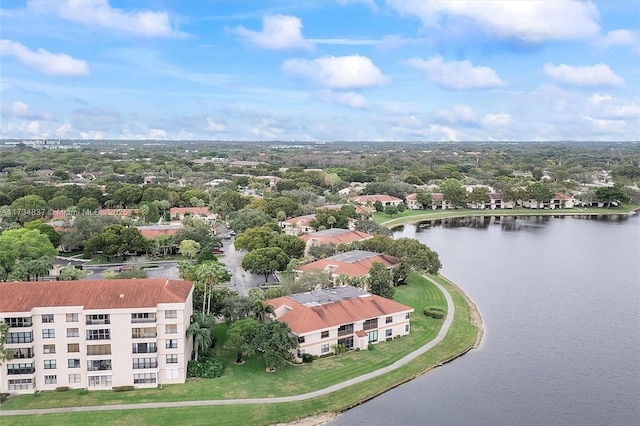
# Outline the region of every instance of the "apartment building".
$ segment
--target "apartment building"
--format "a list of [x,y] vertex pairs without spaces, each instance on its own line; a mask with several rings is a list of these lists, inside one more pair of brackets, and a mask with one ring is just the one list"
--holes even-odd
[[107,390],[117,386],[154,387],[159,384],[184,383],[186,376],[186,367],[192,351],[192,341],[185,336],[192,313],[193,282],[154,278],[148,279],[95,280],[44,282],[16,282],[0,283],[0,319],[9,325],[5,348],[12,351],[11,358],[0,365],[0,392],[27,393],[64,387]]

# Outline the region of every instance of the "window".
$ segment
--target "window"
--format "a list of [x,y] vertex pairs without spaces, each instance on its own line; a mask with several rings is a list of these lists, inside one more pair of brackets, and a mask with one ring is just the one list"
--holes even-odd
[[177,310],[166,310],[165,313],[165,319],[176,319],[177,317]]
[[42,336],[44,339],[51,338],[55,338],[55,329],[43,329],[42,332]]
[[112,376],[110,375],[107,375],[103,376],[88,376],[88,379],[89,387],[108,387],[112,385]]
[[365,321],[363,324],[363,330],[369,330],[378,328],[378,318],[373,318],[375,319],[370,319]]
[[305,336],[300,336],[298,337],[298,341],[299,345],[301,343],[305,343]]
[[134,358],[133,361],[133,369],[158,368],[157,367],[157,359],[155,358]]
[[18,390],[33,389],[33,379],[12,379],[8,380],[8,390]]
[[100,345],[87,345],[87,355],[93,356],[94,355],[110,355],[111,353],[111,345],[109,344],[102,344]]
[[35,370],[33,363],[21,363],[17,364],[7,364],[7,375],[28,374],[33,374]]
[[80,352],[79,344],[77,343],[73,343],[75,344],[69,344],[67,345],[67,349],[68,353]]
[[29,343],[33,342],[33,333],[31,332],[15,332],[13,333],[8,333],[6,343],[10,344],[19,343]]
[[133,343],[132,346],[132,353],[156,353],[157,351],[157,345],[154,341],[150,343]]
[[353,334],[354,326],[353,322],[352,324],[348,324],[340,326],[338,329],[338,336],[342,336],[350,334]]
[[353,348],[353,336],[349,336],[341,339],[338,339],[337,343],[340,344],[344,345],[345,347],[349,349]]
[[53,323],[54,321],[54,315],[52,314],[42,314],[42,323]]
[[387,329],[385,332],[385,337],[391,337],[392,335],[393,330],[391,329]]
[[10,350],[12,351],[12,352],[10,356],[10,359],[18,359],[33,358],[33,352],[32,348],[18,348]]
[[302,358],[304,356],[305,352],[305,350],[302,350],[298,349],[297,352],[297,356],[298,358]]
[[166,349],[177,349],[178,347],[178,340],[176,339],[168,339],[170,340],[166,340]]
[[131,316],[131,322],[134,323],[143,323],[156,322],[156,314],[154,313],[132,313]]
[[393,317],[391,316],[389,316],[385,318],[385,324],[389,324],[393,322]]
[[69,383],[81,383],[81,374],[70,374],[68,375]]
[[66,322],[78,322],[78,314],[76,313],[70,313],[66,314]]
[[55,375],[46,375],[44,376],[45,382],[45,384],[57,384],[57,376]]
[[56,360],[44,360],[44,369],[56,369]]
[[110,315],[108,314],[94,314],[90,315],[86,315],[86,325],[103,325],[110,324]]
[[321,338],[328,338],[329,336],[329,331],[322,331],[321,334]]
[[325,344],[321,345],[321,353],[328,353],[330,348],[329,344]]
[[77,328],[67,328],[67,336],[68,338],[79,337],[79,329]]
[[32,321],[30,317],[19,317],[15,318],[7,318],[5,321],[8,325],[10,328],[14,328],[31,327],[32,325]]
[[166,325],[165,326],[165,334],[177,334],[177,324],[168,324]]
[[134,376],[134,384],[151,384],[156,383],[156,373],[135,373]]
[[410,319],[410,313],[408,313],[405,315],[405,319],[408,319],[406,320]]
[[80,368],[80,359],[68,359],[68,368]]
[[179,377],[179,370],[177,369],[167,369],[166,372],[166,379],[171,380],[178,379]]
[[111,370],[111,360],[106,359],[108,360],[91,360],[87,361],[87,370],[90,371],[94,371]]
[[87,330],[86,332],[87,336],[87,340],[110,340],[110,329],[97,329],[95,330]]
[[405,332],[407,332],[407,334],[410,330],[410,328],[409,324],[406,324],[405,327]]
[[155,338],[157,335],[155,327],[148,327],[146,328],[133,328],[132,331],[132,338]]
[[370,331],[367,333],[368,337],[368,342],[370,343],[374,343],[378,341],[378,331],[376,330],[372,331]]
[[178,362],[178,355],[176,354],[170,354],[166,355],[166,363],[169,364],[177,364]]
[[55,344],[47,344],[43,345],[43,353],[46,354],[55,354],[56,352],[55,348]]

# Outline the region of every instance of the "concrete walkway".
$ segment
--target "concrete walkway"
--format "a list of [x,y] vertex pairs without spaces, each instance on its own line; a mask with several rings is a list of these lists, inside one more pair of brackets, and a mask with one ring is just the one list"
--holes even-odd
[[124,410],[132,410],[158,408],[166,408],[223,405],[269,404],[301,401],[328,394],[382,375],[392,371],[406,364],[434,347],[444,339],[453,321],[455,310],[453,300],[449,292],[437,282],[428,277],[424,277],[442,291],[447,303],[447,315],[439,333],[434,339],[415,351],[407,355],[390,365],[381,369],[372,372],[319,390],[299,395],[282,397],[215,400],[185,401],[176,401],[152,403],[127,404],[96,406],[70,407],[43,409],[0,411],[0,417],[7,416],[77,412]]

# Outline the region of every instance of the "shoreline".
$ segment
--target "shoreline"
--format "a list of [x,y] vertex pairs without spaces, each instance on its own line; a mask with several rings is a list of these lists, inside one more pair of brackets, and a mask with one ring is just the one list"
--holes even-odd
[[466,302],[469,307],[469,311],[470,321],[478,330],[475,341],[473,345],[470,349],[477,349],[481,346],[485,333],[485,328],[483,320],[478,307],[462,288],[452,281],[440,273],[438,276],[444,280],[456,289],[462,295]]

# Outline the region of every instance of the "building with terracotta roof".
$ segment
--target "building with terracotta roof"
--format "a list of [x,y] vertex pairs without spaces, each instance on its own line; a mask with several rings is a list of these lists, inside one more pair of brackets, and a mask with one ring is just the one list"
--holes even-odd
[[362,204],[364,205],[369,204],[373,205],[378,201],[380,201],[384,207],[391,206],[396,206],[402,203],[404,201],[401,199],[393,196],[387,195],[362,195],[348,199],[352,202]]
[[399,263],[399,259],[390,255],[360,250],[353,250],[308,263],[299,267],[295,270],[296,276],[303,272],[318,270],[329,272],[334,283],[336,278],[341,275],[353,277],[367,277],[374,262],[382,263],[387,269],[394,269],[398,267]]
[[410,313],[415,310],[410,307],[350,286],[343,286],[302,293],[266,300],[264,304],[269,304],[274,307],[276,319],[287,324],[298,339],[296,357],[300,360],[305,353],[317,356],[328,354],[334,351],[333,346],[340,343],[350,350],[367,348],[368,344],[391,339],[409,334],[410,330]]
[[103,390],[118,386],[155,387],[159,384],[184,383],[186,376],[186,367],[192,352],[192,339],[185,337],[192,312],[193,282],[154,278],[148,279],[93,280],[41,282],[14,282],[0,283],[0,316],[9,326],[5,348],[11,351],[11,358],[0,365],[0,392],[25,393],[62,387]]
[[148,239],[152,239],[157,237],[161,235],[166,236],[170,236],[175,234],[179,231],[185,227],[180,223],[175,224],[157,225],[145,225],[136,227],[144,237]]
[[195,216],[208,219],[215,219],[216,217],[215,213],[211,213],[208,207],[174,207],[170,209],[170,217],[177,217],[181,219],[188,215]]
[[311,232],[315,230],[310,224],[315,218],[315,214],[305,215],[291,218],[285,220],[281,222],[282,228],[285,234],[295,236]]
[[327,245],[332,244],[336,245],[354,242],[368,239],[373,237],[372,235],[359,231],[337,228],[331,228],[298,236],[301,239],[306,242],[307,250],[314,245]]

